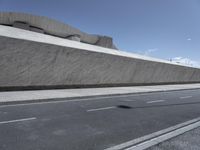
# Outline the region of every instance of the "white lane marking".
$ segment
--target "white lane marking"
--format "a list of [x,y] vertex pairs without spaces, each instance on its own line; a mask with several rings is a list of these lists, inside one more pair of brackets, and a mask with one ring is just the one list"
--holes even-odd
[[133,100],[129,99],[127,100],[121,100],[123,101],[130,102],[139,101],[137,100]]
[[7,114],[7,112],[1,111],[0,110],[0,114]]
[[180,99],[185,99],[192,98],[192,96],[183,96],[185,97],[180,97]]
[[0,124],[0,125],[3,124],[13,123],[17,122],[21,122],[26,121],[35,120],[37,118],[33,117],[31,118],[26,118],[14,120],[5,121],[1,121]]
[[113,106],[111,107],[106,107],[102,108],[92,109],[87,110],[87,112],[99,111],[104,110],[113,109],[117,107]]
[[166,101],[164,100],[157,100],[153,101],[148,101],[147,103],[149,104],[154,103],[158,103]]

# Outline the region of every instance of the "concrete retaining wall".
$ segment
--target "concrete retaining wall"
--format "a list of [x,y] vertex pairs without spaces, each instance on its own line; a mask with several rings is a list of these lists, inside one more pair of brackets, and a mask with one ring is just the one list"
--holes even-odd
[[200,69],[178,65],[165,61],[119,51],[115,51],[108,49],[81,43],[58,38],[51,36],[15,28],[3,26],[0,26],[0,89],[13,88],[36,88],[43,87],[41,88],[69,87],[106,86],[117,86],[145,84],[156,84],[179,83],[193,83],[200,82]]

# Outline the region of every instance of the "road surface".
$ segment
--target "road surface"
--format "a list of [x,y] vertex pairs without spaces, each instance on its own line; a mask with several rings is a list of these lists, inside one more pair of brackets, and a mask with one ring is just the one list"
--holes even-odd
[[195,118],[200,117],[200,89],[196,89],[194,90],[188,90],[150,93],[140,94],[132,94],[117,96],[107,96],[67,100],[36,103],[32,103],[5,105],[0,105],[0,149],[3,150],[60,150],[102,150],[143,136],[178,124]]

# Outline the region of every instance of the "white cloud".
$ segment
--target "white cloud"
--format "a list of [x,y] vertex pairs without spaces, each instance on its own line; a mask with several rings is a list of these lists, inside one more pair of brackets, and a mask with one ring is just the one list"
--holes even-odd
[[143,54],[148,56],[152,54],[150,53],[153,53],[159,50],[156,48],[152,48],[154,49],[149,49],[144,52],[145,53]]
[[193,39],[189,38],[186,40],[190,41]]
[[178,57],[174,57],[176,58],[172,58],[171,61],[174,62],[185,65],[190,66],[196,67],[200,67],[200,62],[192,60],[188,58]]

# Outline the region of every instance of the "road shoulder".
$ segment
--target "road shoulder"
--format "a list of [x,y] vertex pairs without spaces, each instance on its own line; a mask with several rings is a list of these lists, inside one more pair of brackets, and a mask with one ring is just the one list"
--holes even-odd
[[123,87],[119,87],[99,88],[95,88],[75,89],[68,89],[44,90],[24,91],[16,91],[4,92],[0,92],[0,105],[9,104],[21,103],[28,102],[32,102],[30,103],[36,102],[51,101],[56,100],[82,98],[90,97],[105,96],[117,95],[132,94],[150,93],[153,92],[163,92],[170,91],[187,90],[200,89],[200,84],[178,84],[176,85],[164,85],[144,86]]

